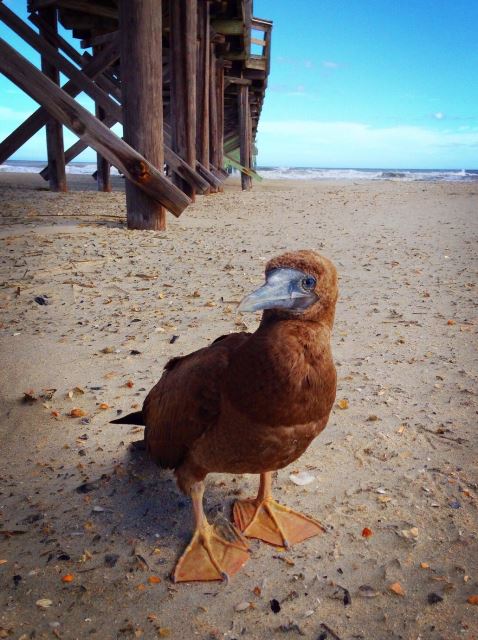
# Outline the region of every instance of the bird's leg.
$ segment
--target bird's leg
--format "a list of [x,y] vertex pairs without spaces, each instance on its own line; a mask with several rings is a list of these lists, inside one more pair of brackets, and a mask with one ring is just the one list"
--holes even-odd
[[256,499],[243,500],[235,502],[233,512],[235,524],[246,537],[257,538],[273,545],[288,547],[293,544],[302,541],[325,531],[324,527],[314,519],[294,511],[287,507],[280,504],[273,500],[271,492],[272,472],[261,473],[259,491]]
[[173,576],[174,582],[187,581],[201,581],[224,580],[238,572],[249,558],[249,552],[247,544],[239,532],[231,525],[226,529],[216,527],[208,522],[203,507],[204,481],[193,484],[191,491],[195,520],[195,531],[191,541],[176,565]]

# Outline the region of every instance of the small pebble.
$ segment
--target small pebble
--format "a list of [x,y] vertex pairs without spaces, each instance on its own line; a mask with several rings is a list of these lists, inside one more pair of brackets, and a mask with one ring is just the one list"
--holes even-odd
[[443,597],[438,594],[434,592],[432,592],[427,595],[427,600],[429,604],[436,604],[443,601]]

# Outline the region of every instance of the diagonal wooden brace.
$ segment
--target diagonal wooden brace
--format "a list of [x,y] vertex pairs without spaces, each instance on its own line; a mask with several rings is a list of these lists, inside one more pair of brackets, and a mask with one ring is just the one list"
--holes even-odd
[[[2,164],[46,124],[50,116],[47,110],[42,107],[40,107],[12,133],[0,143],[0,164]],[[90,78],[94,78],[119,58],[119,48],[117,42],[112,42],[101,52],[93,57],[91,61],[87,63],[83,69],[83,73]],[[69,81],[61,88],[64,92],[73,97],[81,93],[82,89],[77,86],[73,82]]]
[[104,157],[150,197],[156,200],[178,217],[189,204],[191,200],[143,157],[79,104],[64,91],[41,73],[38,69],[19,54],[2,39],[0,39],[0,71],[35,100],[44,106],[48,114],[59,121]]

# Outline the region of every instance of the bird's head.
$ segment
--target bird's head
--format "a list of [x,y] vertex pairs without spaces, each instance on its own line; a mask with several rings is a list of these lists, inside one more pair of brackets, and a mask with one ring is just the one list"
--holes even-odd
[[272,259],[267,263],[265,271],[266,282],[263,286],[248,295],[241,301],[238,310],[242,312],[264,310],[264,319],[281,318],[301,318],[312,321],[324,321],[331,325],[333,324],[336,303],[338,295],[337,272],[332,262],[318,253],[308,250],[285,253]]

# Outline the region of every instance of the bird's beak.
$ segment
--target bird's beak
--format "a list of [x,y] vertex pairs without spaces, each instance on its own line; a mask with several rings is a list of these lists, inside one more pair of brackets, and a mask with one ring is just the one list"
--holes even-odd
[[298,270],[289,268],[278,268],[267,274],[265,284],[245,297],[240,303],[238,307],[238,312],[251,312],[268,309],[280,309],[303,310],[309,306],[318,299],[316,294],[312,291],[305,291],[301,288],[300,283],[305,274]]

